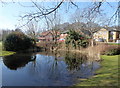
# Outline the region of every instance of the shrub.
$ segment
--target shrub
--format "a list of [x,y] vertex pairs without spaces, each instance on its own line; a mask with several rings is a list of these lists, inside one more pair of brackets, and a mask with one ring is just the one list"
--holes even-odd
[[79,40],[78,42],[78,46],[80,46],[84,48],[86,48],[89,44],[88,40],[84,39],[85,40]]
[[105,52],[105,55],[119,55],[120,54],[120,50],[118,49],[112,49],[110,50]]
[[86,48],[87,47],[89,43],[86,37],[82,35],[74,30],[69,30],[68,36],[66,38],[65,43],[68,47],[69,44],[71,44],[73,48],[74,46],[75,50],[77,46],[80,47]]
[[29,48],[30,48],[30,45],[31,47],[33,43],[31,39],[32,38],[30,38],[24,34],[20,32],[14,32],[10,34],[6,37],[6,38],[4,42],[4,49],[8,51],[18,51],[25,50]]

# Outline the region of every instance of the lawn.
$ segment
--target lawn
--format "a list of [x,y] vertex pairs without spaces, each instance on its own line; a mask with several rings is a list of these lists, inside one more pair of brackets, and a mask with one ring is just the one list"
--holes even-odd
[[96,71],[96,75],[95,75],[92,77],[88,79],[84,79],[81,83],[77,84],[77,86],[118,86],[118,68],[120,71],[120,67],[118,67],[118,59],[120,56],[120,55],[110,56],[103,55],[100,57],[104,60],[101,62],[101,68]]
[[7,51],[3,51],[2,48],[2,42],[0,42],[0,56],[5,56],[14,54],[16,52]]
[[120,43],[107,43],[110,45],[120,45]]

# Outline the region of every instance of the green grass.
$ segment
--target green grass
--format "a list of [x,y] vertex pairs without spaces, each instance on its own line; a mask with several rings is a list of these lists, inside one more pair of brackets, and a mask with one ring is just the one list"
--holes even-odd
[[120,43],[107,43],[110,45],[120,45]]
[[16,52],[7,51],[3,51],[2,48],[2,42],[0,42],[0,56],[5,56],[14,54]]
[[98,75],[95,75],[92,77],[91,78],[82,80],[83,81],[75,86],[118,86],[118,68],[120,71],[120,67],[118,67],[118,57],[120,57],[120,55],[110,56],[103,55],[100,57],[104,60],[101,62],[101,68],[96,71],[96,74]]

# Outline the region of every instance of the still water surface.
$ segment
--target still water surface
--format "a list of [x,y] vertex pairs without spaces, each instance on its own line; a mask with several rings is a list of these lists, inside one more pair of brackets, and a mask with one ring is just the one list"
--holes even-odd
[[0,61],[0,65],[2,65],[2,86],[70,86],[75,84],[81,81],[78,79],[88,78],[93,75],[95,74],[94,71],[100,67],[99,62],[93,61],[89,61],[87,56],[85,55],[73,53],[72,54],[70,53],[65,52],[61,54],[62,53],[57,54],[40,52],[38,53],[32,53],[28,54],[24,53],[11,55],[12,56],[1,57]]

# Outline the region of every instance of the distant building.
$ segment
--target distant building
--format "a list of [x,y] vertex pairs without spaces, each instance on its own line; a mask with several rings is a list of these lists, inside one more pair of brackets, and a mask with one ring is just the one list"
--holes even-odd
[[61,42],[65,41],[66,36],[68,35],[67,32],[61,32],[61,33],[57,31],[53,31],[49,30],[49,31],[42,32],[39,36],[38,38],[39,42],[42,41],[54,41],[52,40],[57,39],[57,41]]
[[60,32],[56,31],[52,31],[51,30],[43,32],[39,35],[38,39],[40,41],[38,42],[43,41],[53,41],[55,39],[59,40]]
[[60,35],[60,37],[59,41],[61,42],[65,41],[66,38],[68,34],[67,32],[69,31],[64,31],[66,32],[62,32]]
[[118,42],[116,41],[120,40],[120,30],[118,30],[114,28],[107,29],[103,28],[99,30],[100,31],[95,32],[93,36],[94,36],[95,41],[108,42]]

